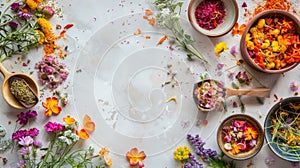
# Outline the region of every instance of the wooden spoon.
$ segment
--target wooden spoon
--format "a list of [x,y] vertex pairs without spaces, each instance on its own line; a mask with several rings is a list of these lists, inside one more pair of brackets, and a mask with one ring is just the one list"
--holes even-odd
[[[38,101],[38,97],[39,93],[38,85],[34,79],[28,75],[27,75],[23,73],[11,73],[7,71],[1,63],[0,64],[0,71],[3,75],[4,76],[4,80],[2,86],[2,95],[5,101],[12,107],[18,109],[26,109],[31,108],[36,105]],[[11,82],[15,80],[21,80],[25,82],[27,86],[34,95],[36,100],[35,103],[29,104],[24,103],[26,102],[19,101],[16,98],[11,92],[10,87]]]
[[211,111],[215,109],[216,108],[215,106],[209,107],[202,106],[199,102],[199,101],[196,94],[195,96],[195,90],[200,87],[206,82],[208,82],[212,85],[215,85],[218,89],[217,93],[214,93],[216,94],[211,96],[216,96],[216,98],[220,97],[221,98],[225,98],[225,99],[231,96],[238,95],[245,95],[249,96],[262,97],[269,98],[270,96],[270,89],[268,88],[258,88],[240,89],[224,88],[223,84],[220,82],[212,79],[208,79],[199,82],[194,85],[193,97],[196,104],[199,110],[204,111]]

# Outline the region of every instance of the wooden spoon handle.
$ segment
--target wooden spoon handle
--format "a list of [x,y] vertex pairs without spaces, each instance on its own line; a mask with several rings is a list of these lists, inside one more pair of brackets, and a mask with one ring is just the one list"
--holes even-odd
[[2,64],[1,62],[0,65],[0,72],[3,74],[4,78],[10,75],[10,71],[9,73]]
[[270,89],[268,88],[259,88],[243,89],[238,89],[226,88],[226,94],[225,96],[226,98],[231,96],[238,95],[243,95],[259,97],[264,97],[269,98],[270,96]]

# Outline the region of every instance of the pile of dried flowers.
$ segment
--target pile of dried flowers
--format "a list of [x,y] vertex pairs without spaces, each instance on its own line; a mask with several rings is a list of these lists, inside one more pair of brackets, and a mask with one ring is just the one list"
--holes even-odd
[[224,126],[222,129],[222,139],[224,143],[224,148],[229,151],[234,155],[235,155],[242,152],[246,152],[250,150],[255,146],[256,146],[258,135],[259,137],[258,132],[254,126],[250,123],[246,121],[242,120],[233,120],[230,126]]

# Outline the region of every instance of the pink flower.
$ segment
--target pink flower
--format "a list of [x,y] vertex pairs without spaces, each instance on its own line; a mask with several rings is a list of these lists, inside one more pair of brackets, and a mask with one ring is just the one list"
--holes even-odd
[[53,16],[55,13],[55,12],[51,6],[41,6],[43,7],[38,7],[37,11],[38,9],[38,13],[39,12],[45,16],[45,18],[49,18]]
[[64,130],[64,125],[60,124],[61,123],[51,122],[49,121],[44,127],[48,133],[51,132],[60,132]]

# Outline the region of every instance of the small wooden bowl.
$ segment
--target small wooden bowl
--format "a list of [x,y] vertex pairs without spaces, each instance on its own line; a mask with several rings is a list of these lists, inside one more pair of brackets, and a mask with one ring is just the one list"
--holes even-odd
[[[217,142],[219,147],[223,153],[227,156],[232,159],[239,160],[245,160],[254,157],[261,149],[263,145],[264,139],[264,134],[263,129],[259,122],[257,120],[250,116],[243,114],[234,114],[236,115],[232,115],[227,118],[222,122],[217,131]],[[224,147],[225,142],[224,144],[222,137],[223,133],[223,129],[226,125],[227,126],[231,125],[233,120],[241,120],[249,122],[258,132],[258,137],[256,140],[256,144],[253,148],[248,151],[244,152],[241,152],[237,154],[232,154],[232,152],[231,151],[227,151]]]
[[300,21],[292,14],[286,11],[273,9],[274,10],[267,10],[260,13],[255,16],[247,25],[241,38],[240,47],[241,52],[242,56],[247,63],[253,68],[256,70],[266,73],[274,74],[286,72],[296,67],[299,63],[295,63],[278,70],[270,70],[265,68],[261,68],[258,64],[256,64],[249,54],[246,45],[246,35],[252,27],[256,25],[257,24],[259,19],[271,16],[282,16],[294,22],[295,27],[296,25],[296,30],[299,36],[300,32]]
[[195,13],[197,6],[204,0],[190,0],[190,2],[188,8],[188,17],[191,24],[195,29],[196,30],[201,33],[210,37],[218,37],[228,33],[234,26],[237,21],[238,17],[238,13],[239,9],[236,0],[222,0],[222,1],[224,4],[225,9],[225,13],[224,22],[219,25],[214,29],[210,30],[207,30],[199,26],[196,19],[195,14]]

